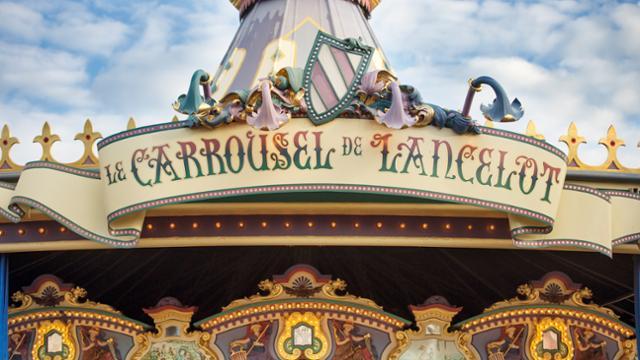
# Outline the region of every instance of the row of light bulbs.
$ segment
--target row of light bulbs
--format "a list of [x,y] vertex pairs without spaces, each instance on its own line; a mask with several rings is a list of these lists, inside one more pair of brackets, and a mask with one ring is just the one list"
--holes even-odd
[[[43,235],[47,234],[47,229],[43,227],[39,227],[37,230],[38,234]],[[240,230],[246,227],[246,223],[243,221],[238,221],[236,225]],[[194,222],[190,225],[192,229],[196,230],[200,228],[200,222]],[[289,229],[293,227],[292,223],[286,220],[283,224],[284,228]],[[19,228],[17,231],[18,235],[22,236],[26,234],[26,228]],[[355,230],[361,228],[361,222],[353,222],[352,226]],[[424,222],[419,226],[424,230],[429,230],[429,223]],[[338,223],[332,220],[329,224],[330,228],[334,229],[338,227]],[[175,230],[177,227],[177,223],[171,222],[168,226],[170,230]],[[262,221],[260,224],[261,228],[268,228],[270,224],[266,221]],[[314,228],[317,224],[312,221],[308,221],[306,225],[309,228]],[[375,226],[377,229],[381,229],[385,226],[383,222],[376,222]],[[443,224],[444,230],[450,230],[454,227],[449,223]],[[151,223],[146,224],[146,229],[150,231],[154,230],[155,226]],[[495,225],[489,224],[486,228],[487,231],[491,232],[495,230]],[[58,233],[65,233],[68,228],[62,226],[58,228]],[[222,228],[222,222],[215,222],[214,226],[217,230]],[[408,225],[403,222],[397,226],[401,229],[405,229]],[[468,224],[466,228],[470,231],[474,229],[473,224]],[[5,230],[0,229],[0,236],[5,236]]]
[[[246,223],[243,221],[238,221],[236,224],[237,228],[242,229],[246,227]],[[282,224],[285,229],[290,229],[293,225],[290,221],[286,221]],[[200,222],[194,222],[190,225],[192,229],[196,230],[200,228]],[[269,227],[269,223],[266,221],[260,221],[260,227],[265,229]],[[430,226],[429,223],[424,222],[419,226],[424,230],[428,230]],[[308,221],[305,225],[309,228],[314,228],[317,224],[312,221]],[[338,227],[338,223],[334,221],[330,221],[329,227],[334,229]],[[167,226],[172,230],[177,229],[177,223],[172,222]],[[383,222],[376,222],[375,226],[377,229],[381,229],[385,226]],[[443,224],[444,230],[450,230],[454,227],[449,223]],[[150,231],[154,230],[155,226],[151,223],[146,224],[146,229]],[[361,223],[356,221],[352,225],[353,228],[357,229],[361,228]],[[485,228],[489,231],[493,231],[497,228],[492,224],[490,224]],[[217,230],[222,228],[222,222],[215,222],[214,226]],[[401,229],[405,229],[408,225],[403,222],[397,226]],[[474,229],[473,224],[469,224],[465,227],[470,231]]]
[[[43,227],[39,227],[37,230],[38,234],[43,235],[47,234],[47,229]],[[22,236],[26,234],[26,232],[27,232],[25,228],[19,228],[17,231],[18,235]],[[62,226],[58,228],[59,233],[64,233],[67,231],[67,227]],[[5,230],[1,229],[0,230],[0,236],[4,236],[6,234]]]

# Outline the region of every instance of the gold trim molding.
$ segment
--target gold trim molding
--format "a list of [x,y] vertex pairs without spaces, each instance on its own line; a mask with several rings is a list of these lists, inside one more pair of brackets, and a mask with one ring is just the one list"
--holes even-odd
[[[349,237],[327,236],[227,236],[205,236],[201,237],[141,238],[136,248],[208,247],[231,246],[275,246],[285,244],[299,246],[384,246],[407,247],[486,249],[496,249],[530,251],[565,251],[592,252],[581,248],[560,247],[536,248],[520,248],[514,246],[512,240],[504,239],[489,239],[434,237],[423,238],[391,237],[353,236]],[[113,248],[107,245],[88,240],[61,240],[53,242],[40,242],[0,244],[0,252],[7,253],[42,251],[97,250],[108,250]],[[624,244],[613,247],[613,254],[619,254],[640,255],[640,248],[634,244]]]

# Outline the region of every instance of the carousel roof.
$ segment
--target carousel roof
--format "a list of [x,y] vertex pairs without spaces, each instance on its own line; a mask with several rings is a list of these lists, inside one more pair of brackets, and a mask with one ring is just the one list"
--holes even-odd
[[[242,16],[249,8],[261,0],[230,0],[233,5],[240,11]],[[364,11],[368,14],[376,7],[377,7],[382,0],[346,0],[351,1],[355,3],[360,5]]]
[[233,4],[241,11],[242,19],[237,32],[213,79],[212,86],[214,99],[222,99],[228,92],[254,88],[262,78],[263,79],[285,67],[304,68],[319,30],[340,39],[350,38],[357,39],[364,45],[370,46],[375,49],[369,70],[390,70],[387,60],[367,20],[368,12],[378,4],[378,0],[331,1],[309,0],[302,1],[294,0],[272,0],[268,1],[248,0],[232,0]]

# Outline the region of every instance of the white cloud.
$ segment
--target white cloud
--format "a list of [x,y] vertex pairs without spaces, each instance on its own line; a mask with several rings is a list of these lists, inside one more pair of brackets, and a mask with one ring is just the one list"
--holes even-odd
[[[194,2],[188,6],[160,5],[152,3],[134,3],[126,5],[133,24],[127,29],[137,28],[127,46],[106,46],[107,53],[100,54],[98,45],[92,50],[90,45],[74,46],[67,44],[64,48],[55,50],[42,46],[0,42],[0,120],[10,123],[13,134],[22,140],[13,153],[14,160],[24,163],[39,156],[39,147],[29,141],[40,131],[42,122],[49,121],[54,132],[62,135],[63,141],[53,146],[55,158],[69,163],[81,155],[81,143],[72,141],[75,134],[81,130],[85,118],[90,117],[96,129],[105,135],[124,130],[128,117],[133,116],[139,125],[168,121],[175,114],[170,105],[180,94],[186,91],[191,73],[200,67],[214,72],[225,52],[237,27],[237,11],[230,4],[222,4],[221,11],[212,11],[208,0]],[[77,12],[78,24],[86,23],[85,19],[98,19],[98,15],[86,14],[87,8],[76,3],[48,10],[54,13]],[[61,26],[59,35],[48,34],[49,39],[60,35],[60,41],[74,32],[84,33],[86,42],[91,42],[92,30]],[[89,63],[96,54],[107,55],[101,70],[94,78],[89,70]],[[97,38],[96,45],[107,40]],[[55,110],[56,106],[64,109]]]
[[0,34],[4,33],[12,35],[22,39],[30,40],[34,40],[40,37],[44,29],[43,17],[40,13],[21,4],[8,2],[0,2]]
[[55,105],[85,107],[92,101],[86,88],[89,77],[85,70],[87,59],[61,51],[43,48],[31,45],[22,45],[0,42],[0,85],[0,96],[4,97],[30,99],[32,107],[42,106],[38,103],[43,102],[50,106]]
[[23,4],[8,2],[0,2],[0,35],[10,35],[15,38],[29,43],[41,45],[46,42],[60,49],[81,53],[96,55],[109,55],[114,49],[125,41],[128,30],[127,26],[119,20],[108,18],[94,14],[83,4],[61,0],[51,4],[45,4],[39,1],[27,2]]
[[108,19],[101,19],[89,13],[81,11],[71,11],[67,10],[57,14],[55,26],[51,26],[44,37],[45,39],[62,48],[89,54],[110,55],[115,48],[123,43],[129,28],[121,22]]
[[[133,115],[144,122],[152,123],[166,121],[175,115],[170,105],[182,93],[186,92],[191,74],[196,70],[202,68],[214,73],[225,52],[237,27],[237,14],[231,6],[226,7],[225,11],[215,13],[205,9],[201,13],[172,6],[159,6],[152,9],[139,9],[143,28],[138,39],[127,49],[117,54],[106,69],[96,77],[92,90],[94,95],[101,98],[103,109],[116,109]],[[127,89],[127,91],[114,91],[114,89]],[[180,30],[186,24],[191,25]]]

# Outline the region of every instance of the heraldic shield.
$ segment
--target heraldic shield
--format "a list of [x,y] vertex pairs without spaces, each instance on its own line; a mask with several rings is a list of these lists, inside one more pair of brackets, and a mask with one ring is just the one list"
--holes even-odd
[[347,39],[343,40],[337,39],[326,33],[319,31],[305,67],[304,78],[305,101],[308,108],[308,116],[314,124],[319,125],[332,120],[339,116],[342,112],[352,101],[363,76],[367,70],[373,54],[374,48],[361,44],[357,39]]

